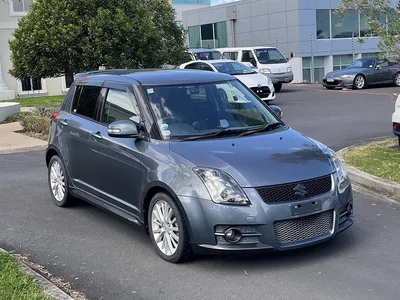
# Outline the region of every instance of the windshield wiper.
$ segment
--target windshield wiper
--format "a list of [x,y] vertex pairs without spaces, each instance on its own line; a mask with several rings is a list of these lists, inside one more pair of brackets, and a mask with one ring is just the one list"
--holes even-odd
[[284,126],[282,123],[278,122],[273,122],[275,123],[270,123],[265,125],[262,127],[255,129],[246,131],[240,134],[239,136],[243,136],[250,135],[255,133],[262,132],[269,130],[271,130],[278,127]]
[[182,141],[188,141],[192,140],[205,139],[207,138],[220,136],[229,135],[240,132],[243,132],[243,129],[222,129],[224,130],[215,131],[205,134],[187,137],[188,138],[183,138]]
[[257,73],[258,72],[253,71],[255,72],[243,73],[231,73],[230,75],[234,76],[235,75],[249,75]]

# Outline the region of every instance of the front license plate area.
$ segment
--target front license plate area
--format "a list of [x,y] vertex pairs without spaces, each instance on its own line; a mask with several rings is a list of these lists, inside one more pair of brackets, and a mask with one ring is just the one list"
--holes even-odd
[[334,82],[334,78],[329,78],[328,77],[327,82]]
[[290,205],[291,212],[293,216],[298,215],[306,214],[321,210],[321,200],[313,200],[315,201],[304,202]]

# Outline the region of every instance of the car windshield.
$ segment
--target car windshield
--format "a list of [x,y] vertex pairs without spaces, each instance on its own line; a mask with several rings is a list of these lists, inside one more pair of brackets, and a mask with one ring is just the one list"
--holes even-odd
[[374,68],[375,64],[375,60],[373,59],[357,59],[359,60],[355,60],[349,67],[350,68]]
[[278,49],[270,48],[267,48],[263,49],[255,49],[255,51],[258,61],[262,64],[272,64],[281,63],[285,63],[288,61],[283,56]]
[[220,61],[222,62],[218,62],[212,63],[214,67],[218,70],[218,72],[224,73],[232,75],[239,75],[252,74],[257,73],[257,72],[243,64],[238,62],[226,62]]
[[164,139],[181,139],[189,137],[197,137],[206,136],[222,132],[239,134],[246,131],[263,128],[269,124],[280,122],[246,87],[237,80],[231,80],[217,83],[200,83],[184,85],[163,86],[145,87],[146,91],[159,128],[162,134]]
[[206,51],[202,52],[194,53],[194,54],[198,60],[212,60],[227,59],[218,51]]

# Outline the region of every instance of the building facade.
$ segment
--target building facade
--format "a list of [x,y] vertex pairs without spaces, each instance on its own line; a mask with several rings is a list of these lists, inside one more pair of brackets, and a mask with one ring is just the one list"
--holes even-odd
[[5,1],[0,1],[0,101],[3,100],[13,99],[15,97],[20,97],[36,95],[57,95],[66,93],[73,80],[72,76],[46,79],[38,78],[25,78],[22,80],[17,80],[9,74],[9,71],[12,67],[12,63],[10,59],[11,54],[8,41],[13,38],[13,31],[17,28],[19,18],[27,14],[33,1],[34,0],[7,0]]
[[[271,46],[278,47],[285,56],[289,58],[291,51],[296,55],[288,61],[292,66],[294,77],[294,82],[320,82],[325,74],[330,71],[345,68],[355,59],[363,57],[377,57],[379,52],[377,45],[379,38],[370,37],[360,42],[359,37],[365,37],[369,31],[365,16],[353,10],[347,10],[343,17],[339,17],[335,12],[341,0],[243,0],[236,2],[188,11],[182,13],[183,26],[188,30],[189,48],[206,48],[256,46]],[[394,5],[397,1],[393,0]]]

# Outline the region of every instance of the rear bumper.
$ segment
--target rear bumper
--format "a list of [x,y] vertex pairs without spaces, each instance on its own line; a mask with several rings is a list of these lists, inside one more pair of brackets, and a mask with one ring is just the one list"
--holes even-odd
[[398,137],[400,137],[400,123],[394,122],[393,123],[393,134]]

